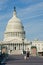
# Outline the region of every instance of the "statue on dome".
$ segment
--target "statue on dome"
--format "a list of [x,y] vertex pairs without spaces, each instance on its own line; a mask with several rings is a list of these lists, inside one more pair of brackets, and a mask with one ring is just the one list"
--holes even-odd
[[14,5],[14,10],[16,13],[16,7]]

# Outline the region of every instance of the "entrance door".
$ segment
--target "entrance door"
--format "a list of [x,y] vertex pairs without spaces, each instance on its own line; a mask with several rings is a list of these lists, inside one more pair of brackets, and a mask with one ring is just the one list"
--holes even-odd
[[16,51],[16,46],[15,49]]

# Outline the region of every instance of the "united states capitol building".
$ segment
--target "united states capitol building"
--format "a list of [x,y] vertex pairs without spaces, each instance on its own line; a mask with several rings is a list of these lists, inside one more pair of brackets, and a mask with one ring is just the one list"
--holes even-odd
[[[23,54],[23,51],[27,51],[28,47],[29,48],[30,54],[32,55],[36,55],[40,54],[38,55],[43,55],[43,41],[36,40],[32,41],[30,41],[26,39],[24,27],[21,20],[17,17],[16,8],[14,7],[13,17],[9,20],[7,25],[6,28],[5,32],[4,33],[4,37],[3,41],[0,41],[0,45],[2,48],[6,47],[7,49],[8,54]],[[0,49],[0,51],[1,51],[1,50]]]

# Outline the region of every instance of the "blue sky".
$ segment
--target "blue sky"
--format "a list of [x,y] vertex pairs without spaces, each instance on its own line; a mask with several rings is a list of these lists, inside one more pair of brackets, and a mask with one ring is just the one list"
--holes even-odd
[[0,0],[0,40],[3,40],[4,36],[4,32],[6,28],[6,26],[9,20],[12,16],[13,15],[13,11],[14,5],[16,6],[17,14],[17,15],[20,19],[24,26],[24,28],[26,32],[26,37],[28,40],[32,40],[36,39],[43,40],[43,0]]

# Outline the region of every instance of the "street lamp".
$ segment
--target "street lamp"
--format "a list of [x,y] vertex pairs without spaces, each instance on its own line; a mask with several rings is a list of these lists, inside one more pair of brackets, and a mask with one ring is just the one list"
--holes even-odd
[[2,52],[2,44],[1,46],[1,54]]
[[1,54],[2,52],[2,41],[1,43]]
[[24,38],[22,39],[23,47],[23,54],[24,52]]

